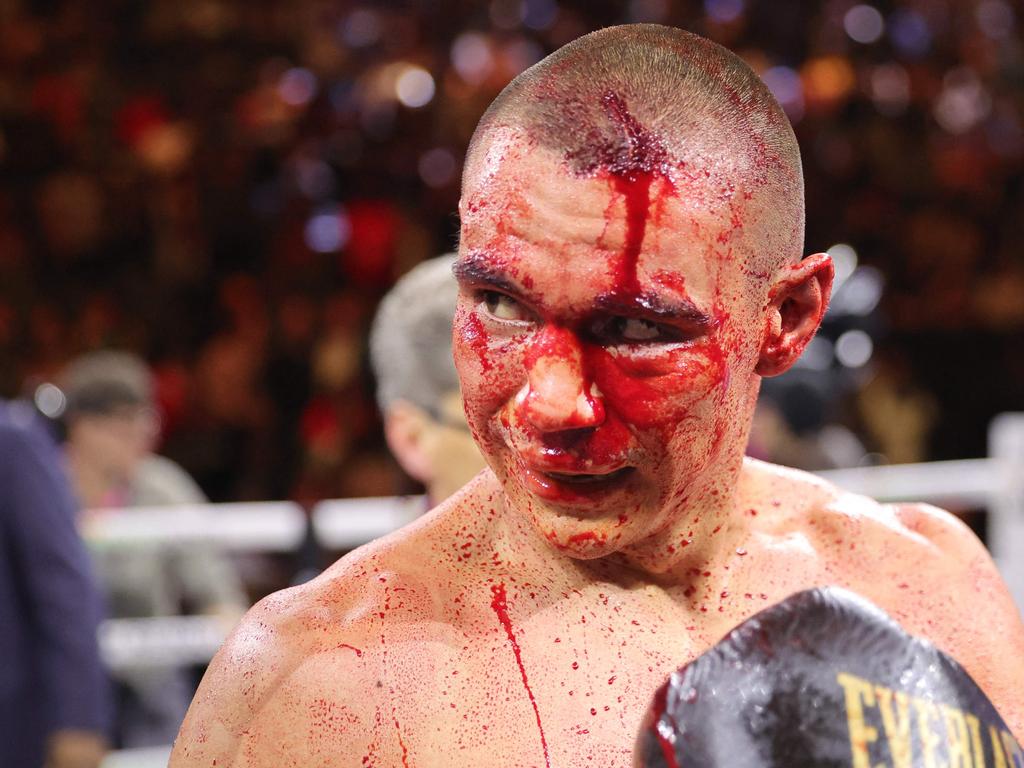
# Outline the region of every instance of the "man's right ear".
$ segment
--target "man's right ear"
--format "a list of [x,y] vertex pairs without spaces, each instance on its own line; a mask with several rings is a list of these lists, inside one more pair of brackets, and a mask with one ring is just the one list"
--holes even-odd
[[406,400],[396,400],[388,407],[384,417],[385,438],[392,453],[404,471],[411,477],[424,485],[432,479],[431,464],[423,449],[424,438],[431,422],[429,415],[420,407]]

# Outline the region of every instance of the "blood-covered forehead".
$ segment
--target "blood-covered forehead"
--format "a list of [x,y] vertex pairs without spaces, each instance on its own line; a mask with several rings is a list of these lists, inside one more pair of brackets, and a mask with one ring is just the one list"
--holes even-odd
[[[751,123],[727,104],[704,110],[693,109],[666,121],[663,108],[628,88],[587,87],[576,93],[545,85],[512,102],[513,106],[489,115],[480,124],[465,169],[461,210],[465,222],[476,213],[494,214],[496,201],[522,208],[525,196],[556,208],[564,197],[589,195],[585,181],[600,182],[591,186],[597,195],[609,181],[642,181],[651,176],[652,214],[677,213],[689,216],[691,226],[716,219],[721,226],[715,237],[753,272],[766,274],[782,263],[800,259],[803,239],[803,203],[798,157],[779,148],[778,137],[751,128]],[[546,169],[558,167],[567,177],[551,190],[541,186],[556,184]],[[543,209],[532,212],[543,221]],[[664,194],[666,184],[673,194]]]
[[[692,151],[682,163],[656,137],[643,135],[641,125],[627,126],[641,141],[631,145],[607,146],[584,157],[547,147],[521,127],[498,129],[478,151],[466,175],[461,204],[463,255],[473,252],[507,263],[528,258],[530,264],[548,272],[601,270],[631,256],[637,263],[639,281],[648,289],[652,280],[686,286],[687,297],[702,303],[708,310],[715,292],[756,271],[748,267],[751,255],[760,252],[746,241],[746,224],[756,213],[754,196],[744,196],[734,181],[703,169],[714,159]],[[573,269],[584,260],[594,262],[585,269]]]

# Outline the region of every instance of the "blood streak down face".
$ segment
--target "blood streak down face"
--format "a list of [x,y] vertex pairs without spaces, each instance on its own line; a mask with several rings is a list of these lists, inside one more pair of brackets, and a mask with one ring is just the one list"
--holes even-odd
[[633,119],[621,97],[606,93],[603,103],[609,118],[620,123],[625,140],[614,148],[597,148],[592,165],[583,167],[565,154],[539,146],[521,129],[494,129],[474,177],[467,178],[461,203],[462,236],[456,272],[461,288],[453,341],[469,422],[484,455],[502,483],[513,508],[524,513],[547,540],[574,557],[599,557],[647,541],[700,506],[702,497],[730,484],[722,480],[739,466],[759,379],[754,373],[762,338],[764,301],[743,271],[743,210],[732,195],[722,199],[722,173],[675,162],[660,140]]

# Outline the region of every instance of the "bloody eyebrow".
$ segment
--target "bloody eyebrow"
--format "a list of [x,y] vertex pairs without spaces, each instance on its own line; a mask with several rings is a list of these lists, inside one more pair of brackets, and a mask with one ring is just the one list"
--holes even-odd
[[688,298],[666,297],[648,292],[644,292],[634,297],[624,297],[612,294],[598,297],[597,304],[604,311],[630,316],[639,313],[668,321],[682,322],[703,329],[710,329],[718,323]]
[[453,273],[459,282],[474,284],[487,285],[510,293],[521,294],[525,291],[501,269],[487,262],[485,257],[475,254],[471,254],[466,259],[457,261],[452,268]]
[[[635,296],[627,297],[614,294],[605,294],[597,297],[595,302],[602,311],[629,316],[644,315],[671,322],[683,323],[703,331],[716,327],[718,323],[688,298],[662,296],[648,291]],[[501,267],[490,262],[484,254],[472,253],[453,264],[452,270],[458,282],[488,286],[511,294],[523,296],[530,293],[505,273]]]

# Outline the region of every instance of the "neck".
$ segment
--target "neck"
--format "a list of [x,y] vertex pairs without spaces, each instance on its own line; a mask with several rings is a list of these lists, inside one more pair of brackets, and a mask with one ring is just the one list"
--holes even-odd
[[621,565],[644,573],[650,579],[667,586],[692,584],[695,576],[713,572],[731,558],[742,555],[742,542],[748,527],[743,519],[746,512],[740,501],[740,486],[745,466],[745,454],[760,386],[760,377],[753,376],[745,388],[741,407],[742,411],[734,423],[741,425],[726,441],[679,503],[667,510],[667,522],[656,533],[611,557]]
[[668,510],[668,522],[661,530],[608,558],[615,564],[641,573],[653,581],[667,586],[691,583],[695,574],[703,574],[736,555],[744,530],[737,498],[739,477],[743,464],[741,455],[726,469],[707,473],[710,478],[692,491],[681,503]]
[[504,510],[494,516],[493,527],[497,561],[521,574],[533,573],[536,578],[541,572],[545,583],[561,583],[563,578],[571,582],[596,580],[624,584],[656,584],[664,588],[685,587],[703,578],[709,572],[717,572],[740,552],[744,529],[737,487],[744,460],[739,455],[728,472],[708,472],[717,479],[705,483],[693,495],[700,503],[687,503],[669,511],[669,522],[655,534],[611,555],[593,559],[573,558],[555,550],[523,515],[510,508],[511,501],[501,490],[497,480],[488,472]]

